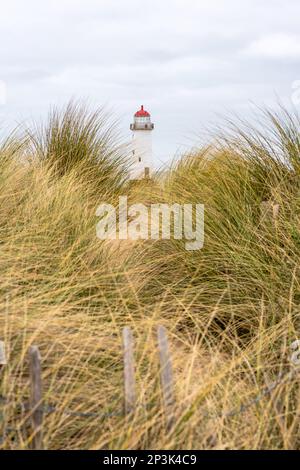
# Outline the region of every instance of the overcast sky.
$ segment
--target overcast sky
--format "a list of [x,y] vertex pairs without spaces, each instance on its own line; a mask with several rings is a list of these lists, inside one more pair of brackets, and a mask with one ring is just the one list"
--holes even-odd
[[[42,118],[48,112],[50,105],[64,105],[71,97],[88,98],[92,106],[106,105],[121,121],[121,127],[124,137],[130,136],[129,126],[133,114],[142,103],[151,114],[156,127],[153,135],[156,164],[170,160],[176,152],[184,149],[203,138],[205,128],[214,124],[219,117],[232,111],[247,117],[251,112],[251,101],[259,105],[276,103],[276,94],[287,104],[292,102],[293,85],[300,88],[300,64],[300,0],[106,0],[1,0],[0,19],[0,121],[2,126]],[[3,88],[5,82],[7,89],[7,101],[3,104]]]

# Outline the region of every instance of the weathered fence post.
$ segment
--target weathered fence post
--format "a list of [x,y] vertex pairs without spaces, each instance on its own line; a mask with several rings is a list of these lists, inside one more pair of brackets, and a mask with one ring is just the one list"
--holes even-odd
[[30,379],[30,399],[31,421],[34,434],[32,444],[33,450],[43,450],[43,434],[42,430],[43,418],[42,390],[41,365],[41,359],[38,347],[33,345],[29,350],[29,357]]
[[160,374],[164,405],[165,409],[167,429],[170,430],[174,423],[174,407],[175,403],[173,387],[173,376],[171,360],[169,353],[168,341],[167,337],[166,328],[162,326],[159,326],[157,332],[158,345],[160,362]]
[[[5,351],[5,343],[2,341],[0,341],[0,374],[2,370],[7,363],[7,361]],[[5,440],[6,435],[5,424],[6,426],[5,420],[5,416],[3,411],[1,409],[0,414],[0,418],[2,414],[1,422],[2,421],[3,422],[2,437],[0,437],[0,446]],[[5,403],[5,398],[3,398],[3,399]]]
[[2,341],[0,341],[0,372],[3,367],[3,366],[7,364],[6,356],[5,351],[5,343]]
[[275,203],[271,200],[267,200],[260,203],[260,214],[261,222],[270,222],[274,224],[276,224],[276,223],[278,219],[280,209],[280,205]]
[[130,414],[135,410],[136,402],[136,386],[135,381],[134,360],[133,337],[131,329],[128,327],[123,328],[123,337],[124,359],[124,382],[125,404],[125,414]]

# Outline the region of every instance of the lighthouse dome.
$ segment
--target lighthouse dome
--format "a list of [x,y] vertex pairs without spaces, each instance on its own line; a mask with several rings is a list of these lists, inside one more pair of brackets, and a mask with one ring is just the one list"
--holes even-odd
[[141,109],[139,110],[135,113],[135,117],[150,117],[150,114],[145,110],[143,105],[141,105]]
[[137,111],[134,115],[134,123],[130,125],[130,129],[133,130],[151,131],[154,127],[154,125],[151,121],[151,117],[150,113],[145,110],[143,105],[142,105],[140,110]]

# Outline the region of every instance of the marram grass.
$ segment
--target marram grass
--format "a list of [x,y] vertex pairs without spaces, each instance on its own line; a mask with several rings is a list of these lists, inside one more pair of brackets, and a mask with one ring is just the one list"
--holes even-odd
[[[0,338],[7,346],[8,364],[1,372],[1,394],[7,401],[1,403],[2,449],[29,449],[33,438],[20,405],[28,399],[28,348],[34,344],[39,346],[42,358],[44,401],[58,408],[56,412],[47,414],[44,421],[44,446],[51,449],[299,449],[299,377],[283,383],[271,395],[262,397],[259,403],[232,417],[226,413],[248,403],[281,373],[291,370],[290,344],[299,337],[299,261],[300,257],[299,120],[282,110],[280,115],[267,113],[269,127],[259,131],[245,125],[233,125],[214,146],[194,152],[174,165],[164,177],[152,183],[129,184],[122,146],[116,145],[103,114],[93,113],[72,103],[61,112],[54,111],[45,126],[37,131],[27,130],[23,139],[10,138],[2,145],[0,164],[0,290]],[[187,253],[181,241],[102,242],[96,238],[96,206],[102,202],[116,202],[120,194],[127,194],[132,200],[201,203],[205,204],[205,241],[203,250]],[[174,428],[169,432],[166,428],[159,381],[159,368],[155,334],[158,323],[165,325],[168,331],[174,372],[176,403]],[[135,340],[136,373],[138,385],[138,410],[130,419],[114,414],[123,408],[122,328],[125,324],[132,328]],[[267,199],[280,206],[275,221],[261,215],[261,203]],[[64,414],[64,410],[113,414],[104,419],[94,416],[84,418]]]

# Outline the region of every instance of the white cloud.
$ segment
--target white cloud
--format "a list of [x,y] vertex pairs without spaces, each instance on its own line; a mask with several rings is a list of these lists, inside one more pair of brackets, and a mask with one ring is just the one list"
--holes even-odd
[[5,82],[4,81],[0,81],[0,105],[5,105],[7,100],[7,86]]
[[300,59],[300,36],[287,34],[283,33],[278,33],[265,36],[259,39],[254,41],[246,48],[245,53],[250,56],[267,58],[276,59]]
[[[299,32],[300,0],[242,0],[214,0],[206,1],[184,0],[153,0],[149,3],[137,0],[51,0],[44,2],[37,0],[11,0],[1,4],[0,28],[0,81],[6,82],[9,92],[5,106],[0,107],[1,118],[15,125],[16,121],[44,116],[52,104],[62,105],[72,97],[87,97],[92,105],[108,104],[121,117],[124,135],[129,137],[129,124],[136,109],[142,102],[151,111],[155,120],[154,146],[158,160],[166,160],[171,157],[190,131],[201,131],[201,126],[230,107],[235,111],[245,113],[248,99],[258,103],[275,101],[276,94],[291,97],[291,83],[298,79]],[[284,67],[278,67],[278,58],[284,62]]]

